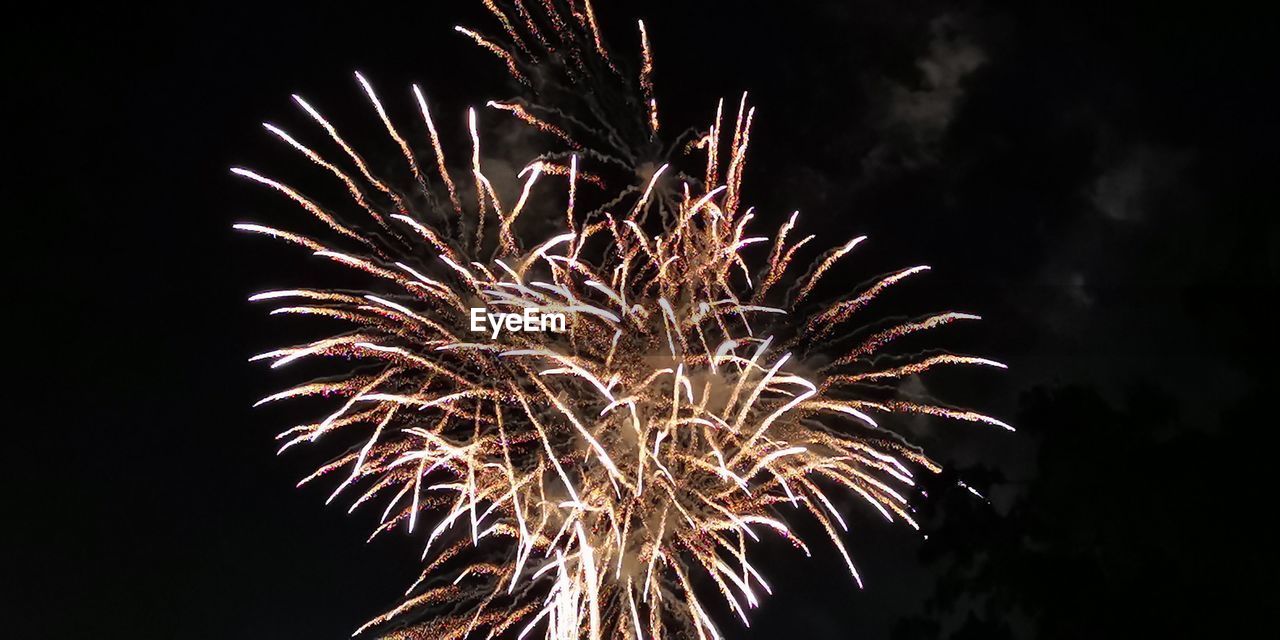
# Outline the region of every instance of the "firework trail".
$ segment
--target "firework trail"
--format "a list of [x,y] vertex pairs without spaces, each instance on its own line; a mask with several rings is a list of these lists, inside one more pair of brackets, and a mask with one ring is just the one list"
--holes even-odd
[[[378,176],[318,110],[297,95],[294,101],[321,127],[342,161],[331,160],[272,124],[265,128],[335,178],[350,196],[352,213],[340,214],[283,183],[242,168],[232,172],[278,191],[327,226],[326,241],[253,223],[236,228],[273,237],[358,273],[361,289],[273,289],[250,298],[277,305],[271,313],[329,317],[350,327],[336,335],[254,356],[275,368],[306,359],[339,360],[345,372],[274,393],[257,404],[314,396],[333,403],[326,416],[280,433],[280,451],[322,440],[347,443],[350,448],[301,482],[326,478],[356,508],[367,505],[382,515],[374,536],[400,527],[422,537],[424,569],[401,604],[358,629],[393,638],[523,637],[536,632],[548,638],[720,638],[711,611],[726,607],[743,622],[771,588],[749,552],[764,536],[776,536],[809,553],[783,516],[808,514],[838,551],[855,581],[862,581],[840,538],[847,524],[828,495],[833,489],[859,496],[882,517],[915,526],[905,497],[918,473],[940,468],[876,421],[887,414],[920,413],[1001,426],[1005,423],[970,411],[895,398],[882,383],[945,365],[1004,365],[975,357],[938,354],[884,364],[880,349],[898,338],[977,316],[946,312],[866,334],[847,326],[854,315],[894,284],[928,268],[901,270],[810,314],[799,307],[862,237],[827,252],[801,277],[786,275],[795,255],[813,236],[787,243],[796,215],[770,237],[749,235],[750,210],[741,208],[742,180],[753,113],[744,96],[728,124],[720,105],[710,129],[672,145],[661,144],[650,44],[641,24],[642,68],[631,74],[606,46],[588,0],[501,3],[484,1],[507,34],[502,42],[458,28],[502,61],[527,97],[489,104],[546,134],[548,150],[524,167],[520,192],[501,195],[484,172],[475,110],[468,113],[471,147],[465,170],[451,167],[422,90],[412,87],[421,135],[402,135],[364,76],[356,77],[387,134],[404,156],[408,188]],[[534,313],[563,317],[563,331],[474,331],[474,315]],[[518,219],[538,196],[565,204],[560,231],[529,240]],[[696,178],[671,167],[700,153]],[[769,257],[758,268],[744,255],[758,243]],[[644,222],[649,211],[660,212],[657,234]],[[611,89],[578,94],[588,84]]]

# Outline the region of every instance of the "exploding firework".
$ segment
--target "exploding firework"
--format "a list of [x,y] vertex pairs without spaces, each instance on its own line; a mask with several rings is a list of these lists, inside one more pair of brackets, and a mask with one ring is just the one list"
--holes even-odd
[[[424,569],[401,604],[360,628],[396,638],[496,637],[540,632],[549,638],[720,638],[712,612],[725,606],[744,621],[771,587],[751,558],[752,545],[771,535],[809,553],[786,519],[807,513],[828,537],[858,584],[862,582],[841,538],[847,524],[828,494],[834,490],[859,496],[880,516],[914,525],[906,497],[916,473],[940,470],[925,455],[876,422],[885,415],[919,413],[1008,427],[994,418],[937,404],[884,397],[883,382],[951,364],[1003,366],[990,360],[949,354],[923,356],[886,367],[871,357],[896,338],[977,316],[947,312],[860,334],[847,325],[884,290],[928,267],[905,268],[827,306],[808,301],[818,282],[863,240],[858,237],[819,256],[799,277],[788,274],[798,250],[814,237],[789,242],[795,214],[770,237],[749,235],[752,213],[741,205],[743,173],[753,115],[744,98],[727,124],[721,105],[710,128],[674,145],[661,144],[650,45],[641,25],[642,68],[629,76],[603,41],[590,2],[551,3],[535,8],[485,2],[508,34],[505,44],[459,29],[502,60],[513,78],[529,87],[529,98],[489,104],[524,121],[553,142],[521,171],[518,193],[500,193],[484,172],[476,112],[469,112],[470,161],[466,171],[451,170],[422,90],[413,88],[421,145],[400,133],[365,77],[356,76],[386,132],[404,154],[407,189],[378,175],[315,107],[294,96],[344,158],[333,162],[273,124],[266,129],[337,179],[351,199],[353,216],[340,214],[287,185],[244,168],[232,171],[286,195],[331,230],[328,241],[251,223],[236,228],[272,236],[355,271],[361,288],[302,288],[261,292],[250,299],[279,304],[271,313],[328,317],[349,326],[337,335],[255,356],[275,368],[313,357],[343,360],[346,372],[295,386],[258,403],[315,396],[335,403],[326,417],[280,433],[281,450],[324,439],[350,447],[302,482],[333,478],[331,500],[350,493],[351,509],[374,504],[382,517],[374,535],[399,528],[422,536]],[[519,216],[555,180],[558,231],[529,239]],[[501,320],[535,312],[561,318],[563,331],[515,331]],[[558,95],[575,95],[582,114],[546,105]],[[612,86],[591,100],[574,92],[584,84]],[[672,168],[675,159],[698,163],[696,178]],[[611,170],[625,174],[616,188],[604,176]]]

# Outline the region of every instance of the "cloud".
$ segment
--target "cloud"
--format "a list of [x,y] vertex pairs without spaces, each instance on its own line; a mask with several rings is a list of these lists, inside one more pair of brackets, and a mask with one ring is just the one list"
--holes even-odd
[[864,161],[864,166],[871,170],[886,165],[899,165],[906,168],[914,168],[937,161],[938,148],[964,99],[967,79],[988,61],[987,53],[962,26],[959,17],[944,14],[931,20],[929,26],[930,38],[927,50],[916,61],[917,76],[912,83],[888,80],[881,90],[888,95],[875,126],[887,140],[872,150]]
[[922,77],[919,87],[911,88],[901,85],[894,85],[888,116],[890,122],[907,126],[920,137],[935,139],[946,130],[964,93],[963,81],[986,62],[986,53],[955,26],[954,19],[948,16],[942,16],[932,21],[930,28],[932,36],[927,54],[916,62]]
[[1144,220],[1153,198],[1167,192],[1174,187],[1178,178],[1188,163],[1188,154],[1161,149],[1146,145],[1137,145],[1130,148],[1107,166],[1090,187],[1090,199],[1099,212],[1114,221],[1136,222]]

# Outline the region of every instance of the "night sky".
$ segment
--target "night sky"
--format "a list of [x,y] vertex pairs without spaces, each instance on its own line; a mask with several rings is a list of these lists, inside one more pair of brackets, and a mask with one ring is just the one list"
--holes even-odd
[[[858,592],[831,551],[806,559],[779,545],[762,551],[777,594],[755,613],[750,636],[726,614],[720,628],[734,638],[1086,638],[1226,635],[1246,628],[1274,603],[1274,387],[1266,383],[1276,327],[1278,118],[1275,16],[1220,3],[1197,7],[1081,2],[597,2],[613,50],[636,55],[635,18],[644,18],[654,45],[658,96],[670,127],[706,126],[717,100],[748,90],[757,109],[745,195],[769,230],[798,208],[801,228],[831,245],[870,235],[827,287],[837,295],[876,275],[921,263],[934,269],[871,314],[922,313],[952,309],[980,313],[985,322],[936,334],[934,344],[1007,362],[1009,371],[950,373],[906,383],[1012,422],[1015,434],[967,423],[913,420],[900,427],[951,469],[919,504],[928,541],[847,500],[841,511],[854,513],[849,546],[868,586]],[[340,638],[391,606],[417,574],[418,542],[400,534],[364,543],[376,516],[322,505],[329,489],[293,485],[324,459],[322,451],[276,456],[273,436],[293,414],[249,405],[297,378],[245,360],[276,345],[312,338],[304,323],[280,322],[244,301],[254,291],[307,282],[307,259],[230,229],[244,219],[287,227],[297,212],[227,172],[234,165],[289,177],[309,167],[258,126],[265,120],[306,128],[288,94],[306,95],[354,139],[377,124],[351,73],[366,73],[390,108],[410,113],[410,83],[422,84],[446,138],[463,132],[465,107],[512,93],[499,64],[450,29],[457,23],[500,31],[476,1],[322,7],[233,4],[141,8],[41,6],[11,34],[9,102],[21,108],[6,124],[18,141],[7,183],[32,197],[9,209],[9,242],[22,257],[7,315],[18,324],[7,429],[17,436],[6,470],[8,552],[22,567],[6,573],[13,638]],[[990,506],[955,488],[957,478],[983,490]]]

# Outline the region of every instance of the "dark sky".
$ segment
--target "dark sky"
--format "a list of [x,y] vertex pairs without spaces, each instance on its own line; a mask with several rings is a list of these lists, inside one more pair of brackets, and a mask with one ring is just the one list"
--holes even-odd
[[[21,511],[5,527],[19,539],[9,550],[33,569],[9,576],[19,595],[11,615],[26,638],[339,638],[392,603],[416,573],[415,544],[397,538],[365,545],[370,520],[322,506],[326,491],[292,487],[320,458],[273,455],[281,415],[250,411],[253,400],[290,382],[245,359],[298,334],[243,302],[250,292],[292,282],[299,264],[230,230],[236,220],[277,221],[290,212],[228,174],[234,164],[287,172],[300,166],[257,125],[264,120],[301,123],[288,95],[301,92],[339,119],[367,121],[369,111],[350,72],[362,70],[397,109],[409,104],[408,85],[418,81],[433,98],[440,127],[461,130],[463,108],[509,92],[497,63],[450,29],[459,23],[496,30],[478,4],[421,2],[320,8],[235,4],[130,8],[45,5],[13,28],[9,101],[23,108],[7,122],[22,148],[11,182],[34,197],[8,212],[21,261],[8,316],[22,325],[14,366],[30,372],[7,426],[18,435],[5,485]],[[602,18],[617,51],[634,51],[634,17],[645,18],[655,48],[658,94],[668,119],[682,127],[707,123],[717,98],[749,90],[758,109],[746,194],[770,226],[799,208],[802,228],[835,244],[865,232],[872,239],[846,267],[850,284],[898,268],[927,262],[935,269],[890,310],[917,313],[958,307],[988,320],[945,337],[945,346],[986,354],[1011,365],[1007,375],[940,380],[928,390],[1017,422],[1031,390],[1081,386],[1118,408],[1135,387],[1156,396],[1177,417],[1159,442],[1206,433],[1206,459],[1269,447],[1276,420],[1264,411],[1266,366],[1275,323],[1277,120],[1276,17],[1223,3],[1182,9],[1168,3],[712,2],[608,2]],[[888,638],[901,619],[921,612],[942,569],[921,559],[914,536],[865,517],[851,545],[869,586],[860,593],[834,570],[832,556],[806,562],[778,551],[775,573],[787,592],[758,611],[755,637]],[[907,427],[944,461],[999,470],[991,495],[1002,516],[1040,477],[1052,434],[1035,426],[1011,436],[963,424],[919,423]],[[1261,513],[1252,467],[1225,478],[1193,465],[1172,472],[1205,477]],[[1241,565],[1255,562],[1252,552],[1214,544],[1202,551]],[[1223,527],[1241,527],[1256,514],[1235,512]]]

